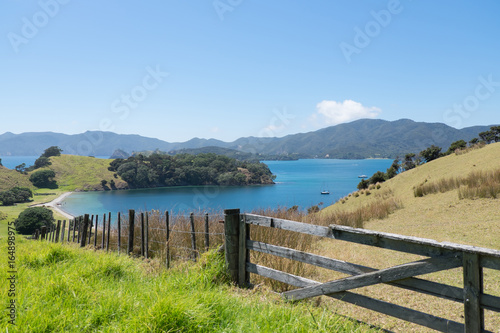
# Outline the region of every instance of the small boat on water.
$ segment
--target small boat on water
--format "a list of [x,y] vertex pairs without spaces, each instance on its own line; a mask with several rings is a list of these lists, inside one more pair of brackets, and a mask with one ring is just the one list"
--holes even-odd
[[320,194],[324,195],[328,195],[331,193],[327,190],[324,190],[320,192],[322,193]]
[[358,178],[368,178],[368,176],[366,175],[359,175]]

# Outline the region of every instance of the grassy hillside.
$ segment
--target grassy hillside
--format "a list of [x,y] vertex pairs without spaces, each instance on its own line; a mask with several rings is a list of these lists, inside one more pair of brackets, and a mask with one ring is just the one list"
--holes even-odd
[[[17,314],[16,326],[9,325],[7,315],[0,316],[0,327],[6,332],[370,332],[370,329],[353,321],[335,315],[323,307],[315,307],[308,303],[295,304],[285,303],[276,295],[233,288],[227,283],[222,256],[212,252],[202,258],[198,264],[189,263],[167,271],[158,268],[159,263],[144,261],[113,253],[97,252],[68,245],[23,240],[18,237],[16,263],[18,271],[15,297]],[[7,294],[8,288],[1,288],[0,295],[7,302],[14,298]],[[7,278],[7,269],[2,269],[0,277],[4,282]],[[6,247],[5,237],[1,247]]]
[[[372,219],[364,223],[364,228],[374,230],[464,244],[500,249],[500,198],[460,199],[458,189],[415,197],[414,189],[420,185],[434,183],[444,179],[464,177],[474,171],[500,170],[500,142],[460,155],[453,154],[433,161],[401,174],[381,185],[380,189],[371,189],[368,196],[365,191],[350,195],[322,211],[322,215],[351,211],[389,200],[396,200],[400,207],[383,219]],[[317,246],[323,255],[376,268],[384,268],[418,259],[416,256],[408,255],[397,252],[343,242],[341,246],[330,242],[323,242]],[[463,305],[456,303],[439,301],[435,298],[424,296],[387,286],[362,288],[362,293],[457,321],[464,322],[460,315],[463,310]],[[333,306],[341,313],[374,323],[382,324],[386,328],[402,332],[413,331],[417,332],[426,331],[420,327],[339,302],[334,302]],[[462,269],[456,269],[424,276],[427,279],[462,287]],[[485,290],[493,295],[500,296],[500,272],[485,269]],[[496,313],[486,311],[485,317],[488,329],[497,332],[500,325],[500,316]],[[326,278],[333,279],[331,274]]]
[[114,180],[117,188],[123,188],[127,186],[125,182],[119,178],[114,178],[114,172],[108,171],[109,163],[113,160],[71,155],[63,155],[55,157],[50,157],[51,164],[48,168],[56,172],[56,180],[59,188],[66,191],[83,190],[104,190],[101,184],[101,180],[105,180],[108,182],[106,190],[109,189],[109,181]]
[[0,191],[4,191],[12,188],[17,186],[22,187],[27,187],[34,188],[30,181],[28,176],[19,173],[19,172],[0,166]]

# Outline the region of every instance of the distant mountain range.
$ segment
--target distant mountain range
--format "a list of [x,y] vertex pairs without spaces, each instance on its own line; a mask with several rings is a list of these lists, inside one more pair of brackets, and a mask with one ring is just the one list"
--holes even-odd
[[433,123],[417,122],[406,119],[391,121],[368,119],[364,119],[325,128],[313,132],[290,135],[280,138],[268,138],[248,137],[240,138],[232,142],[226,142],[214,139],[206,139],[194,138],[188,141],[171,143],[157,139],[134,135],[117,134],[112,132],[90,131],[81,134],[71,135],[49,132],[35,132],[16,134],[8,132],[0,135],[0,156],[38,156],[49,146],[57,146],[63,149],[63,153],[87,156],[111,156],[115,150],[120,149],[128,153],[140,151],[157,150],[175,153],[182,151],[196,152],[198,148],[217,147],[248,153],[263,155],[267,157],[274,156],[278,158],[335,158],[350,159],[403,157],[406,153],[417,153],[432,145],[442,147],[443,151],[447,150],[451,143],[461,139],[468,141],[478,136],[480,132],[489,130],[491,126],[479,126],[457,129],[441,123]]

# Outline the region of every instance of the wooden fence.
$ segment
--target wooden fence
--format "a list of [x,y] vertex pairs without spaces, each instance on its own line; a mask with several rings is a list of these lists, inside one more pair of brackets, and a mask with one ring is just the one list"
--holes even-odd
[[[500,271],[500,251],[450,243],[441,243],[432,240],[353,228],[339,225],[321,226],[250,214],[242,214],[237,210],[225,210],[225,225],[226,263],[233,282],[242,287],[249,286],[249,272],[282,282],[299,288],[289,291],[283,292],[281,296],[288,300],[299,300],[316,296],[324,295],[442,332],[484,332],[484,309],[500,313],[500,297],[484,294],[483,285],[483,267]],[[291,231],[316,236],[355,243],[428,257],[429,258],[380,270],[279,246],[251,240],[249,236],[251,225]],[[348,290],[382,283],[464,304],[464,324],[355,293]],[[349,277],[323,283],[255,264],[250,261],[249,251],[256,251],[309,264],[350,275]],[[463,289],[414,277],[416,276],[450,269],[463,267]]]
[[173,260],[197,260],[201,252],[223,244],[223,235],[221,221],[222,216],[205,214],[200,216],[192,213],[187,216],[170,216],[168,211],[163,214],[156,212],[153,224],[151,220],[152,214],[147,213],[137,213],[133,210],[129,210],[128,218],[124,218],[119,212],[113,221],[111,213],[103,214],[101,222],[98,215],[85,214],[67,222],[59,220],[50,228],[43,227],[32,235],[31,239],[42,240],[47,240],[51,242],[71,242],[78,243],[82,247],[92,244],[94,248],[108,251],[112,250],[139,255],[145,258],[163,257],[168,268]]

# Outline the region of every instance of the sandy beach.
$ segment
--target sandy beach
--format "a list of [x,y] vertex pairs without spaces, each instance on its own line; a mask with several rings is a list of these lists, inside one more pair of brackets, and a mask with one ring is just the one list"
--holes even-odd
[[62,210],[60,207],[61,202],[68,196],[74,192],[66,192],[61,195],[55,199],[50,202],[34,205],[31,207],[49,207],[51,208],[61,215],[69,219],[74,219],[75,217],[68,213]]

